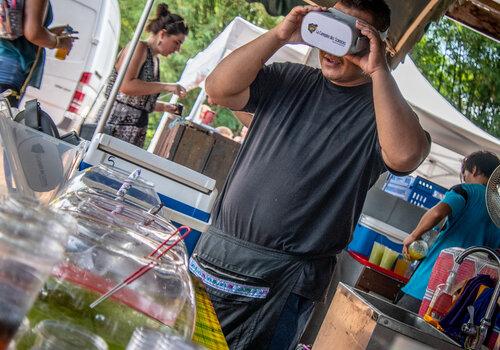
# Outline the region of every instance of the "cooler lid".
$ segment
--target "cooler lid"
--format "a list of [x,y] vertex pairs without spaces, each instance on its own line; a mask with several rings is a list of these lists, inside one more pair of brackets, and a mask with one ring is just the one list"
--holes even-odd
[[204,175],[186,167],[156,155],[129,143],[106,134],[100,134],[98,149],[104,152],[125,160],[147,170],[185,185],[196,189],[202,192],[207,193],[213,191],[215,188],[216,181]]
[[401,230],[384,222],[370,216],[364,215],[362,214],[359,219],[359,223],[377,232],[395,240],[401,242],[408,236],[408,233]]

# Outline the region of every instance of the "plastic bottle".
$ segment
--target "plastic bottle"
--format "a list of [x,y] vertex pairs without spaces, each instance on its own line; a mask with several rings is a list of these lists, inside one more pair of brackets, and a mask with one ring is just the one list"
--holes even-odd
[[412,260],[420,260],[426,257],[428,250],[428,244],[423,240],[417,240],[410,244],[409,249],[408,247],[409,258]]
[[419,261],[417,260],[415,260],[411,262],[405,273],[404,277],[408,278],[408,280],[412,276],[419,264]]
[[435,290],[430,304],[426,312],[424,319],[429,322],[428,319],[431,319],[437,321],[441,321],[451,308],[453,304],[452,286],[454,282],[458,267],[457,267],[456,263],[448,275],[446,283],[438,285]]
[[430,304],[425,314],[429,316],[434,320],[441,321],[450,309],[452,304],[453,298],[449,290],[444,283],[437,286]]

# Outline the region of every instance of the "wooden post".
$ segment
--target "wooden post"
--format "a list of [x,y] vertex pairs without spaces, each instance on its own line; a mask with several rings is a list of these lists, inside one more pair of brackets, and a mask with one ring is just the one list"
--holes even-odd
[[419,38],[423,35],[425,27],[432,18],[440,17],[445,13],[447,6],[452,2],[449,0],[430,0],[425,7],[401,37],[394,48],[395,53],[391,60],[391,67],[394,68],[404,57],[411,49]]

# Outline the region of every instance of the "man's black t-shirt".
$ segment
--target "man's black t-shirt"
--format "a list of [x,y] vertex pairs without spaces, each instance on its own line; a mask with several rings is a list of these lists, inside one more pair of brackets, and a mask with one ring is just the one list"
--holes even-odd
[[[264,67],[251,85],[250,98],[245,110],[255,114],[248,134],[228,178],[215,213],[215,226],[226,233],[241,239],[282,251],[313,257],[333,256],[346,246],[360,214],[367,191],[386,169],[383,162],[377,136],[371,83],[353,87],[344,87],[336,85],[326,79],[320,70],[298,64],[282,63]],[[329,281],[333,264],[332,260],[319,259],[316,263],[312,261],[305,269],[294,291],[299,294],[316,299],[320,297]]]

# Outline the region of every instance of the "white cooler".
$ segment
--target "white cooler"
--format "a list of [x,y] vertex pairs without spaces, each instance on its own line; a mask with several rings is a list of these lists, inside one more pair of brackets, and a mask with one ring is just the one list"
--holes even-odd
[[218,193],[215,185],[216,181],[204,175],[166,159],[153,154],[126,142],[105,134],[98,134],[93,138],[89,148],[80,166],[80,170],[99,164],[115,167],[128,172],[132,172],[138,168],[142,168],[141,177],[153,183],[161,201],[167,209],[169,219],[177,225],[187,225],[193,229],[192,233],[186,238],[186,245],[190,254],[194,248],[201,233],[206,231],[211,224],[211,212],[216,200]]

